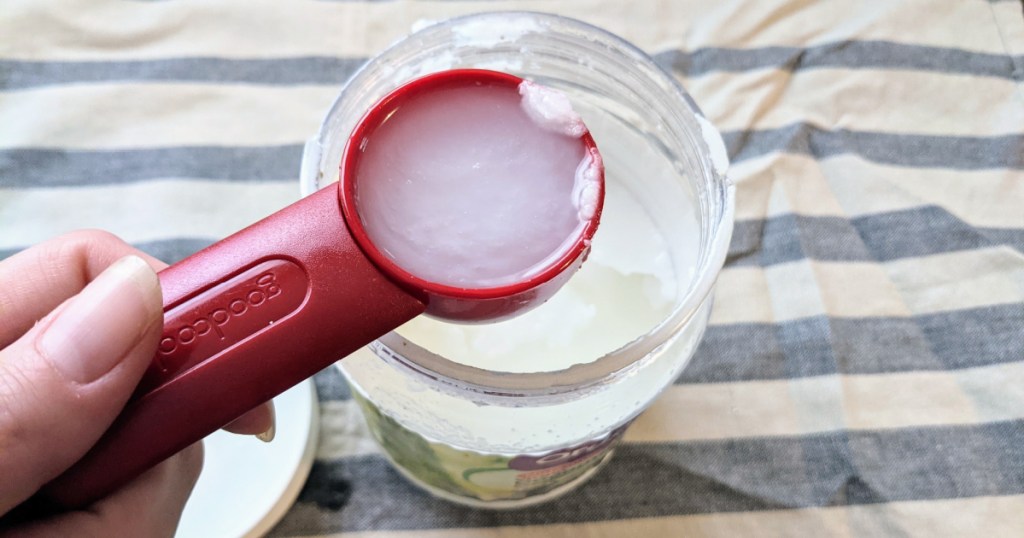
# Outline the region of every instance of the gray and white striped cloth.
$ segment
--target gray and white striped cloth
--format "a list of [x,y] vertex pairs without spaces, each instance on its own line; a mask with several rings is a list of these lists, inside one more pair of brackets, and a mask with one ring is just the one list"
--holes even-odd
[[0,7],[0,258],[64,231],[90,226],[109,230],[172,262],[295,200],[301,143],[312,134],[348,74],[419,21],[490,9],[551,10],[596,24],[635,42],[676,74],[727,139],[738,185],[736,231],[705,341],[680,379],[633,425],[612,463],[584,488],[548,505],[515,512],[476,511],[435,500],[404,482],[375,450],[341,380],[329,371],[319,375],[323,437],[312,474],[298,502],[273,532],[277,536],[454,537],[741,535],[805,535],[1024,536],[1024,18],[1020,1],[959,0],[868,2],[658,0],[316,1],[243,3],[5,0]]

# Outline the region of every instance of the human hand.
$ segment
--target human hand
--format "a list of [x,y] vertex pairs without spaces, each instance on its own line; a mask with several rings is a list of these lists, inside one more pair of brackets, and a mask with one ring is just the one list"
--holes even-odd
[[[105,232],[85,231],[62,236],[0,261],[0,491],[0,515],[6,514],[76,462],[94,445],[124,406],[156,352],[162,328],[162,297],[155,271],[167,266]],[[172,536],[202,466],[202,445],[196,443],[85,510],[57,514],[9,528],[0,516],[0,529],[22,536]],[[266,441],[273,437],[273,406],[265,403],[224,428],[237,433],[256,434]]]

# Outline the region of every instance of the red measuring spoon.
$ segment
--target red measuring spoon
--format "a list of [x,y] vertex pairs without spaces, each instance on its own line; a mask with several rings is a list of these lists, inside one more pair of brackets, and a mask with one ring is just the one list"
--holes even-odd
[[153,466],[275,396],[421,313],[458,321],[483,321],[500,319],[539,305],[556,292],[583,262],[599,222],[603,197],[603,171],[594,141],[588,132],[578,139],[598,164],[599,195],[596,209],[567,250],[529,278],[507,285],[488,288],[462,288],[430,282],[411,274],[377,249],[360,220],[356,199],[359,180],[356,173],[366,140],[399,108],[422,93],[469,86],[516,92],[522,78],[486,70],[452,70],[429,75],[403,85],[376,104],[354,129],[342,158],[340,181],[159,272],[164,298],[164,328],[157,355],[129,403],[93,449],[78,463],[43,489],[42,498],[64,507],[82,507],[102,497]]

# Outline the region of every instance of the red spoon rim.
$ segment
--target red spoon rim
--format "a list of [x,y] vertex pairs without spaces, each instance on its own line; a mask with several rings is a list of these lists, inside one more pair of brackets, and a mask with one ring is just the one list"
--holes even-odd
[[[383,98],[360,120],[347,142],[340,165],[339,199],[346,222],[356,242],[375,265],[392,278],[412,291],[461,299],[482,300],[514,296],[544,284],[573,266],[576,260],[587,252],[598,227],[603,208],[605,185],[603,164],[598,165],[598,198],[595,210],[569,248],[538,272],[520,281],[505,285],[479,288],[456,287],[425,280],[405,270],[376,247],[366,231],[358,212],[356,197],[356,170],[361,152],[362,141],[367,138],[404,102],[421,92],[434,91],[447,87],[461,87],[470,84],[493,85],[517,89],[524,79],[507,73],[478,69],[456,69],[433,73],[407,82]],[[589,130],[580,137],[588,153],[599,158],[600,154]]]

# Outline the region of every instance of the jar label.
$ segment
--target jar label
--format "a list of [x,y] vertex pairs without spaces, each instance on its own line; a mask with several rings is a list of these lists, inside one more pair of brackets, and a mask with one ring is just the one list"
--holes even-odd
[[500,454],[488,454],[457,448],[427,439],[384,414],[356,390],[353,395],[364,412],[370,431],[378,443],[395,464],[414,478],[430,486],[451,494],[484,501],[517,500],[545,494],[575,480],[596,467],[609,456],[629,424],[624,425],[597,439],[545,453],[516,455]]

